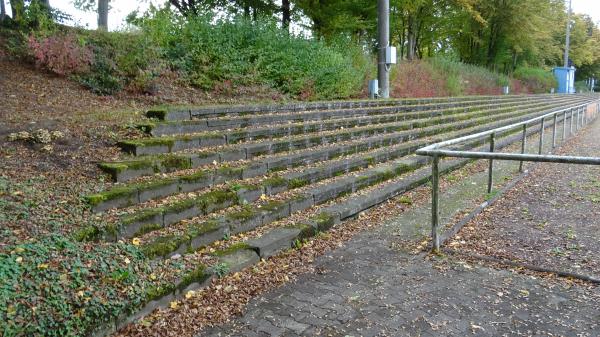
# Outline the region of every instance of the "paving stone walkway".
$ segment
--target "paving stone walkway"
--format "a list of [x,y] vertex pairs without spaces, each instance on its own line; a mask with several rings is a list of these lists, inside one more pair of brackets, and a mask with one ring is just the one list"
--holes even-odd
[[[420,240],[427,231],[428,205],[423,205],[370,231],[361,233],[345,245],[315,261],[319,273],[303,275],[295,283],[286,285],[254,300],[249,305],[246,314],[226,325],[203,331],[200,336],[452,336],[600,336],[600,288],[542,279],[480,264],[467,263],[455,257],[438,258],[432,259],[424,254],[414,254],[403,248],[400,240],[410,239]],[[474,206],[473,186],[484,187],[485,172],[461,182],[442,195],[444,217],[448,218],[465,207]],[[514,170],[514,166],[499,164],[496,173],[499,180]],[[600,121],[591,127],[600,131]]]

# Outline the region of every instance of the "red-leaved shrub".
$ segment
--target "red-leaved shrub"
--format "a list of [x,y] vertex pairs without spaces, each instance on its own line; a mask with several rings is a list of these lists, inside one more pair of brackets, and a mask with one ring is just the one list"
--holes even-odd
[[74,34],[62,34],[39,39],[33,36],[29,36],[28,45],[31,54],[34,58],[37,66],[45,68],[61,76],[65,76],[84,73],[88,71],[94,59],[94,55],[91,48],[80,43]]
[[397,73],[392,83],[390,93],[392,97],[440,97],[449,95],[448,91],[446,88],[445,79],[438,73],[433,68],[429,63],[420,60],[409,62],[402,62],[397,69]]

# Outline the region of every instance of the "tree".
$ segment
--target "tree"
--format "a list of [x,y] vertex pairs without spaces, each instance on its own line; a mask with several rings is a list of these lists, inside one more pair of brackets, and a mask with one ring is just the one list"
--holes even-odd
[[107,31],[108,29],[108,18],[109,4],[109,0],[98,0],[97,15],[98,13],[98,29],[101,30]]
[[216,5],[216,1],[189,0],[169,0],[169,3],[177,9],[182,15],[186,16],[191,15],[195,15],[193,16],[199,15],[203,7],[211,8]]
[[74,4],[76,8],[86,11],[96,11],[98,18],[98,30],[108,30],[108,15],[110,8],[110,0],[73,0],[73,4]]
[[370,40],[374,38],[376,33],[377,1],[353,0],[296,0],[296,5],[312,22],[312,32],[318,37],[329,38],[338,35],[354,37],[359,40]]
[[289,28],[291,20],[291,9],[290,0],[282,0],[281,10],[282,16],[281,23],[282,21],[282,28],[289,31]]
[[5,4],[4,0],[0,0],[0,22],[4,20],[6,17],[7,16],[6,11]]

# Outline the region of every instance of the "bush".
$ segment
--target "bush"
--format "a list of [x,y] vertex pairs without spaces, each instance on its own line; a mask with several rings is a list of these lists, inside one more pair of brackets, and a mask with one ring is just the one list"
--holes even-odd
[[557,88],[558,84],[553,74],[550,72],[540,68],[521,67],[517,68],[513,75],[515,79],[520,80],[527,88],[529,92],[534,93],[545,93],[550,92],[550,88]]
[[90,48],[80,41],[76,35],[71,34],[61,34],[52,36],[45,38],[37,38],[31,35],[28,40],[28,46],[37,66],[46,68],[51,71],[59,75],[66,76],[85,73],[88,71],[93,60],[93,54]]
[[267,84],[276,89],[293,96],[311,99],[343,98],[355,95],[359,92],[364,82],[368,63],[365,55],[356,44],[349,41],[324,43],[324,42],[291,35],[279,29],[275,22],[251,22],[241,18],[236,18],[230,21],[222,20],[215,21],[211,16],[201,16],[184,19],[166,10],[156,10],[135,21],[144,33],[160,51],[168,66],[185,74],[190,84],[208,90],[217,88],[242,85]]
[[392,85],[392,97],[421,97],[444,96],[477,95],[497,95],[501,93],[501,87],[508,84],[510,80],[507,76],[493,72],[485,68],[466,64],[443,57],[433,58],[402,63],[397,67],[394,81]]

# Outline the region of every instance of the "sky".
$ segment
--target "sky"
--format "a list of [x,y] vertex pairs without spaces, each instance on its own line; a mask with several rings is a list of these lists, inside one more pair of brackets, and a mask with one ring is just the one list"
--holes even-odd
[[[128,14],[137,9],[141,12],[145,11],[152,3],[156,5],[164,3],[164,0],[149,0],[143,1],[121,0],[111,0],[111,10],[109,14],[109,30],[115,30],[125,25],[124,19]],[[72,15],[77,23],[82,26],[92,29],[96,28],[97,24],[97,19],[95,13],[79,11],[73,8],[72,0],[50,0],[50,5]],[[600,22],[600,0],[572,0],[573,11],[576,13],[582,13],[590,15],[596,22]],[[7,10],[10,14],[10,7],[7,0],[0,0],[7,2]]]

